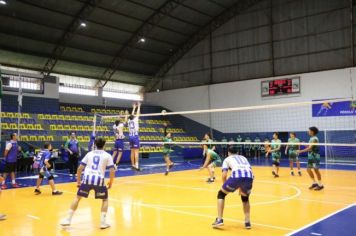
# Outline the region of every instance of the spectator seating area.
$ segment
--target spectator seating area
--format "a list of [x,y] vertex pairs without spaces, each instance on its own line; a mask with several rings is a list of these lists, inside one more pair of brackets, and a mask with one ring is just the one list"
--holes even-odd
[[[94,113],[98,113],[107,115],[120,114],[124,113],[126,109],[115,109],[95,108],[75,106],[61,105],[59,111],[54,111],[51,113],[21,113],[20,119],[18,113],[12,112],[2,112],[1,117],[1,122],[3,134],[7,136],[13,132],[17,132],[20,127],[21,141],[32,142],[52,141],[53,142],[62,143],[67,140],[70,132],[75,131],[77,135],[78,140],[83,143],[82,146],[85,147],[93,130],[93,123]],[[140,118],[140,137],[141,141],[152,142],[159,142],[163,140],[163,120],[159,118],[155,119],[147,119],[147,117]],[[109,119],[102,121],[97,121],[96,128],[97,135],[105,137],[109,142],[114,142],[114,135],[112,128],[115,119]],[[172,132],[174,141],[198,141],[198,138],[189,134],[182,128],[177,127],[168,120],[169,126],[168,132]],[[161,152],[162,145],[142,145],[141,152]],[[18,118],[21,121],[18,128]],[[128,132],[127,126],[124,132]]]

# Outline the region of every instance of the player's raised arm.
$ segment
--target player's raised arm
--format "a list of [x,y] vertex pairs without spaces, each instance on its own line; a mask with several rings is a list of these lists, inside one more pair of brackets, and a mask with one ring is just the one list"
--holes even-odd
[[137,108],[136,117],[139,118],[140,116],[141,103],[139,101],[137,104]]
[[131,114],[132,115],[134,116],[136,111],[137,106],[136,103],[133,103],[133,108]]

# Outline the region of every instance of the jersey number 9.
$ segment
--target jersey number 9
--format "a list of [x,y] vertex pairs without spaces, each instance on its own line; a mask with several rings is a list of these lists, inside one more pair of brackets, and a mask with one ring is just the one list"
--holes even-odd
[[95,156],[94,155],[93,160],[92,170],[98,170],[99,163],[100,161],[100,157],[99,156]]

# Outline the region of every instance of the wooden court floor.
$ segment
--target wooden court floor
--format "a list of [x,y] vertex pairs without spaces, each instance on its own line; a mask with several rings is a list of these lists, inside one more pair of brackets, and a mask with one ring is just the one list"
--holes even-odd
[[146,175],[117,178],[114,187],[109,191],[110,201],[108,220],[113,227],[105,230],[98,229],[100,207],[101,201],[90,198],[82,201],[73,219],[72,226],[64,229],[58,225],[60,221],[66,214],[69,205],[76,193],[76,187],[74,183],[59,184],[58,189],[65,191],[63,196],[51,196],[48,186],[42,188],[42,196],[33,196],[33,188],[25,188],[3,191],[0,197],[0,212],[8,214],[8,219],[0,222],[0,235],[27,235],[79,235],[83,236],[96,235],[119,235],[123,236],[142,235],[148,236],[155,235],[183,236],[181,235],[284,235],[342,208],[356,201],[356,171],[323,170],[322,174],[324,178],[325,190],[318,192],[307,190],[310,182],[304,170],[304,176],[290,176],[287,168],[282,168],[280,179],[272,178],[269,167],[254,167],[255,179],[253,193],[251,197],[251,220],[253,228],[249,230],[243,229],[243,215],[239,196],[235,193],[227,197],[225,216],[225,226],[220,230],[212,229],[211,224],[216,216],[216,198],[217,192],[221,185],[220,170],[217,171],[218,181],[213,184],[205,183],[207,172],[194,170],[175,172],[166,177],[161,174]]

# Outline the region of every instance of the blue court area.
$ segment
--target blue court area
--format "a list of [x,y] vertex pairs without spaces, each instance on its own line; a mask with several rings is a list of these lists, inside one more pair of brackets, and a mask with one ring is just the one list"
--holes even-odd
[[332,235],[345,236],[352,236],[356,235],[356,203],[329,215],[298,230],[288,235],[299,236],[313,235],[320,236]]

